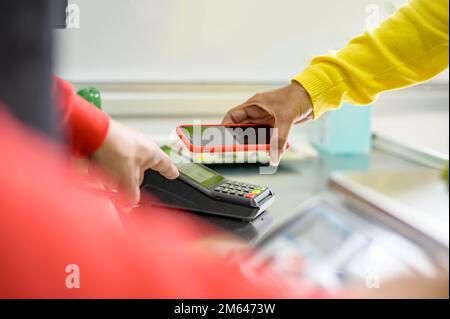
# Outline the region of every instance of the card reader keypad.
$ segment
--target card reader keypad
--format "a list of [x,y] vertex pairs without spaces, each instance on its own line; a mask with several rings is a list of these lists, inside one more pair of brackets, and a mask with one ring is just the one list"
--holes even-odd
[[255,199],[260,195],[267,191],[268,189],[267,187],[259,186],[244,183],[228,181],[223,184],[215,188],[214,191],[219,194],[224,194],[234,196],[238,198],[242,198],[244,200],[251,200]]

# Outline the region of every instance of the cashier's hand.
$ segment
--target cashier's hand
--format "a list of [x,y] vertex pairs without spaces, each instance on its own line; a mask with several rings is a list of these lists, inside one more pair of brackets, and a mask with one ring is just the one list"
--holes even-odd
[[313,114],[312,103],[308,93],[299,83],[294,81],[289,85],[280,89],[264,93],[257,94],[243,104],[232,109],[228,112],[223,120],[223,124],[252,124],[265,125],[276,128],[271,141],[270,162],[272,166],[278,166],[281,156],[285,149],[290,131],[295,124],[301,123],[313,119]]
[[123,204],[131,207],[139,202],[140,198],[140,186],[143,181],[145,171],[150,169],[158,172],[165,177],[169,179],[175,179],[179,176],[179,172],[170,159],[152,140],[142,134],[111,120],[109,131],[106,139],[102,146],[97,150],[92,157],[93,162],[108,174],[107,184],[106,186],[110,189],[118,191]]

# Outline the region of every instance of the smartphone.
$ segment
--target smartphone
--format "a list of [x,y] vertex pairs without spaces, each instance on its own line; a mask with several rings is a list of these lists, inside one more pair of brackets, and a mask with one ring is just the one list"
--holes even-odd
[[192,157],[196,162],[207,163],[228,163],[239,158],[242,163],[267,163],[269,160],[270,145],[274,130],[272,127],[249,124],[228,124],[224,125],[218,124],[210,124],[206,125],[179,125],[176,130],[178,136]]
[[270,150],[270,143],[273,132],[273,128],[266,126],[260,126],[251,124],[221,125],[210,124],[208,125],[182,125],[177,127],[177,133],[180,138],[188,149],[192,152],[199,153],[208,152],[212,153],[219,152],[239,152],[263,150],[265,151]]

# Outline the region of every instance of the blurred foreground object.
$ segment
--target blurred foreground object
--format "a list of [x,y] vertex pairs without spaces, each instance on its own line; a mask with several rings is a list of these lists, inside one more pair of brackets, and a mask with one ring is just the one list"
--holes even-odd
[[[0,189],[8,189],[8,192],[0,192],[0,248],[2,255],[0,266],[0,298],[278,298],[301,297],[316,298],[325,296],[319,291],[302,292],[298,284],[295,289],[286,285],[265,268],[249,275],[243,272],[238,261],[230,262],[199,248],[195,249],[192,244],[205,237],[205,230],[215,231],[188,215],[161,209],[142,209],[135,221],[136,231],[124,227],[117,214],[111,208],[111,198],[86,189],[91,183],[75,175],[65,158],[54,152],[56,147],[33,131],[25,130],[17,122],[11,121],[9,114],[0,109],[0,148],[9,150],[2,157],[0,168]],[[70,269],[79,269],[75,274]]]
[[0,1],[0,100],[13,116],[23,123],[53,138],[59,138],[57,125],[59,121],[51,97],[52,82],[51,77],[52,52],[51,45],[51,5],[50,0],[29,1],[25,0],[16,0],[12,1]]

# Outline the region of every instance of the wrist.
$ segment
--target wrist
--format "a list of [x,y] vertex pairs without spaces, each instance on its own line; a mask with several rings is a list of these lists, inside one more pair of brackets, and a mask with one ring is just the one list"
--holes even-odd
[[293,80],[290,85],[293,94],[296,107],[296,111],[298,115],[298,122],[302,122],[306,120],[312,120],[314,117],[314,113],[312,100],[309,94],[305,88],[297,81]]

